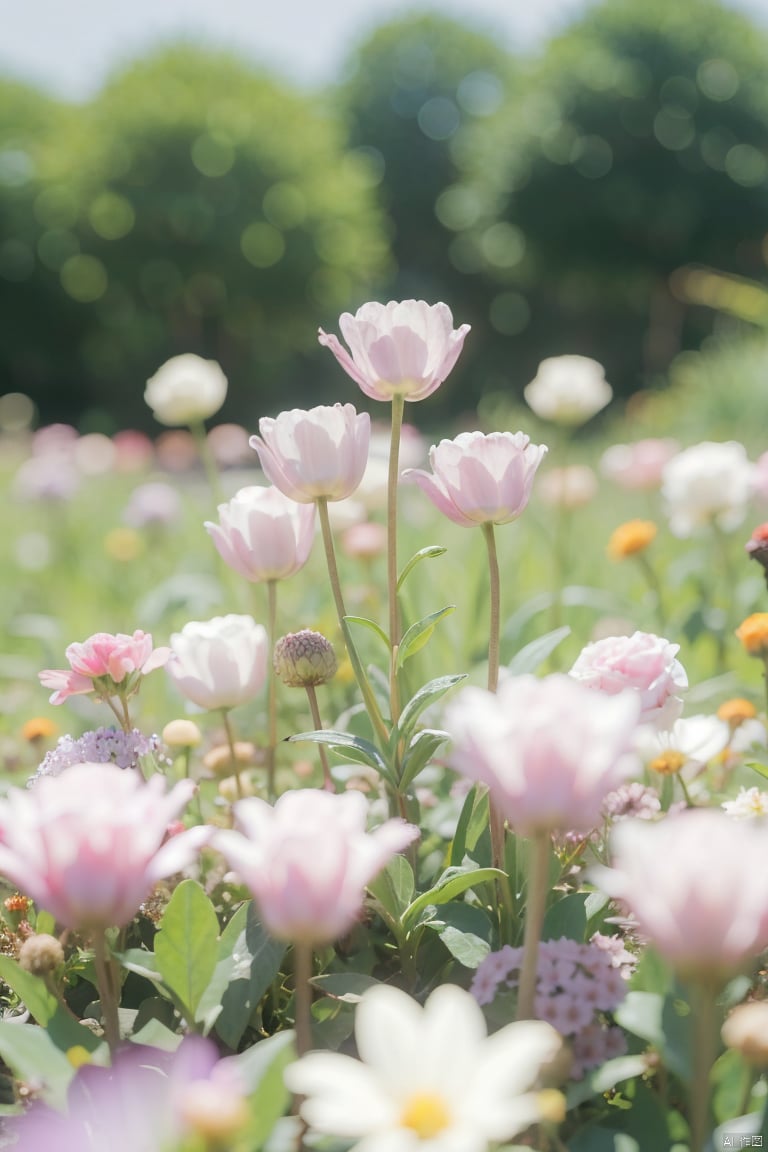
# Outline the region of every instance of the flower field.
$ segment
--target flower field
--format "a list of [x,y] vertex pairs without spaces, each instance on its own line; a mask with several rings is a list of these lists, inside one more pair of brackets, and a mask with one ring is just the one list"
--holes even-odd
[[159,434],[80,435],[64,425],[31,430],[31,405],[20,395],[1,397],[3,525],[0,535],[0,745],[4,757],[0,801],[0,1145],[25,1150],[148,1152],[346,1152],[513,1152],[697,1152],[768,1145],[767,876],[768,456],[754,424],[710,428],[685,393],[635,397],[623,416],[606,413],[612,393],[599,364],[576,355],[545,359],[520,404],[497,397],[458,428],[431,430],[429,397],[456,371],[470,330],[441,303],[368,303],[319,340],[338,361],[338,404],[264,415],[255,429],[215,423],[228,386],[219,366],[187,354],[165,363],[145,386]]

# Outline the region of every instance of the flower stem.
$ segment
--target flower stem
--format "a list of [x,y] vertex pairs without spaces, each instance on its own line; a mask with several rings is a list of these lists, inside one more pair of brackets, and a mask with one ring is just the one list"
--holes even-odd
[[493,523],[487,522],[482,524],[483,535],[486,543],[488,558],[490,595],[490,613],[488,659],[488,679],[487,684],[489,692],[496,692],[498,685],[500,653],[500,583],[498,557]]
[[341,628],[344,630],[344,619],[347,614],[343,598],[336,559],[333,538],[328,510],[328,501],[326,497],[317,497],[317,507],[330,582],[335,605]]
[[199,454],[214,501],[217,506],[225,501],[222,491],[220,475],[207,438],[204,421],[195,421],[190,426],[197,445]]
[[518,994],[517,1020],[535,1019],[534,1009],[537,975],[539,941],[544,918],[548,888],[549,864],[551,846],[549,832],[536,832],[530,840],[528,877],[522,964]]
[[225,707],[222,711],[222,719],[228,744],[233,771],[235,779],[237,794],[239,799],[243,799],[244,795],[238,767],[236,750],[234,738],[228,711]]
[[311,1017],[312,987],[310,982],[312,975],[312,947],[304,942],[296,942],[293,948],[295,1023],[297,1053],[300,1058],[312,1049]]
[[394,650],[399,644],[399,614],[397,596],[397,509],[399,474],[399,452],[405,400],[403,394],[395,394],[392,399],[391,420],[391,432],[388,473],[387,504],[387,566],[390,646]]
[[273,579],[267,582],[268,604],[267,643],[268,661],[268,723],[266,757],[267,792],[270,803],[276,799],[275,783],[277,740],[277,676],[272,666],[272,656],[276,639],[277,615],[277,581]]
[[717,988],[710,983],[702,982],[695,985],[693,989],[692,1019],[693,1025],[693,1079],[690,1100],[690,1123],[691,1135],[690,1152],[704,1152],[711,1124],[710,1106],[711,1092],[711,1070],[716,1055],[717,1033]]
[[644,552],[638,552],[636,557],[655,599],[656,616],[661,635],[665,635],[666,625],[666,617],[661,582],[655,569]]
[[[314,727],[316,731],[321,731],[323,726],[318,704],[315,685],[307,684],[305,688],[308,699]],[[317,745],[323,772],[325,790],[331,792],[337,791],[331,775],[326,747],[322,744]]]
[[115,993],[114,973],[111,957],[109,957],[105,931],[101,930],[96,933],[93,940],[95,970],[105,1036],[113,1058],[120,1044],[120,1032],[118,1010],[118,999]]

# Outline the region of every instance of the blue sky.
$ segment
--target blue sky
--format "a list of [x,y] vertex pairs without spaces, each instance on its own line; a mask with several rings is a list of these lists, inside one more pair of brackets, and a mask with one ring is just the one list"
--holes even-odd
[[[351,48],[373,28],[416,6],[407,0],[162,0],[0,0],[0,71],[34,82],[61,96],[81,100],[97,90],[108,72],[157,44],[184,36],[216,46],[232,47],[301,85],[320,85],[332,79]],[[511,48],[533,46],[577,15],[590,0],[429,0],[418,5],[475,24]],[[735,6],[751,13],[768,26],[768,0],[729,0]]]

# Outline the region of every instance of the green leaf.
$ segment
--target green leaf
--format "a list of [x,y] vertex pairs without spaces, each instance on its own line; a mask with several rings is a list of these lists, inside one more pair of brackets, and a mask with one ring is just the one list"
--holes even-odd
[[447,869],[432,888],[415,899],[404,912],[402,919],[404,929],[409,932],[416,924],[422,912],[430,905],[443,905],[462,893],[483,883],[501,878],[506,879],[505,873],[495,868],[482,868],[461,866]]
[[[0,955],[0,977],[21,999],[35,1021],[46,1030],[55,1046],[63,1053],[74,1047],[83,1047],[89,1052],[95,1052],[103,1043],[91,1031],[80,1024],[48,989],[41,978],[21,969],[17,961],[9,956]],[[24,1026],[13,1024],[16,1034]]]
[[320,731],[305,732],[293,735],[288,738],[288,742],[311,742],[325,744],[354,762],[361,763],[373,768],[392,783],[390,770],[378,749],[371,742],[351,733],[335,730],[318,730]]
[[745,766],[753,770],[763,777],[768,779],[768,764],[766,764],[756,760],[751,759],[746,761],[745,762]]
[[549,656],[571,632],[571,628],[566,625],[535,639],[519,650],[508,664],[507,669],[511,675],[521,675],[535,672]]
[[188,878],[176,888],[164,912],[155,940],[155,961],[163,982],[183,1007],[188,1024],[195,1020],[197,1007],[214,973],[218,954],[218,919],[211,903],[200,884]]
[[43,1028],[0,1020],[0,1056],[8,1066],[21,1081],[38,1085],[43,1099],[54,1107],[63,1107],[66,1099],[67,1088],[75,1072],[75,1068],[61,1048],[55,1044],[50,1034]]
[[277,975],[286,949],[285,944],[270,937],[257,918],[254,904],[250,901],[240,907],[222,934],[220,945],[220,962],[228,972],[228,982],[221,999],[221,1011],[215,1022],[216,1032],[230,1048],[236,1049],[260,1000]]
[[450,738],[449,734],[443,731],[430,729],[422,729],[413,737],[403,760],[401,774],[400,788],[404,790],[408,788],[418,774],[430,761],[439,747]]
[[401,713],[398,726],[400,737],[407,740],[421,713],[431,704],[440,698],[454,686],[466,678],[466,674],[461,674],[444,676],[432,680],[422,686],[404,706]]
[[450,605],[428,615],[415,623],[408,629],[403,637],[398,649],[396,664],[398,672],[408,659],[424,647],[429,640],[437,623],[455,610],[455,605]]
[[408,560],[401,573],[397,582],[396,589],[399,592],[405,580],[416,565],[424,559],[440,557],[448,550],[443,546],[426,546],[418,551]]
[[381,982],[365,974],[352,972],[350,973],[337,973],[320,975],[312,978],[310,983],[331,999],[354,1004],[359,1002],[364,992],[373,987],[379,986]]
[[440,907],[434,919],[427,921],[426,927],[437,933],[450,954],[466,968],[476,969],[489,952],[492,933],[492,925],[486,913],[481,909],[462,902],[450,902]]
[[233,1058],[248,1093],[251,1118],[247,1131],[247,1146],[250,1152],[258,1152],[263,1146],[277,1123],[287,1110],[290,1094],[284,1084],[284,1071],[296,1058],[294,1032],[284,1031],[260,1041],[241,1054]]
[[648,1071],[648,1059],[641,1055],[626,1055],[608,1061],[598,1068],[586,1074],[584,1079],[570,1085],[566,1093],[567,1107],[569,1111],[595,1096],[600,1096],[623,1081],[642,1075]]
[[379,638],[383,643],[388,653],[390,652],[390,645],[388,637],[381,627],[375,622],[367,618],[347,615],[343,619],[350,624],[355,624],[366,628]]
[[119,953],[114,953],[115,958],[123,968],[156,984],[162,984],[162,978],[157,966],[154,953],[141,948],[131,948]]
[[584,942],[587,924],[587,916],[586,907],[588,895],[584,893],[572,893],[558,900],[547,910],[541,935],[541,940],[553,940],[565,937],[580,943]]
[[395,855],[383,870],[368,886],[369,893],[377,901],[387,920],[399,927],[402,916],[412,899],[415,886],[414,875],[409,861],[402,855]]

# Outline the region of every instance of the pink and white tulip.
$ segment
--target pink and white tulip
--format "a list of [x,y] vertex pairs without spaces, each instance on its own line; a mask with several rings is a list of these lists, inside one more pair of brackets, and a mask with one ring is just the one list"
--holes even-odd
[[615,828],[612,837],[612,868],[593,867],[590,878],[605,892],[628,906],[637,921],[639,929],[682,977],[725,981],[768,946],[768,871],[765,867],[767,836],[763,822],[736,822],[723,812],[711,809],[692,809],[656,822],[627,820]]
[[640,767],[632,750],[639,712],[639,700],[628,692],[611,699],[601,698],[568,676],[558,674],[539,679],[528,675],[502,680],[496,694],[477,687],[465,688],[448,707],[444,725],[453,738],[452,765],[461,775],[488,785],[497,808],[515,830],[528,837],[546,831],[589,830],[600,824],[603,798]]
[[85,763],[71,766],[61,776],[42,777],[32,790],[13,788],[0,801],[0,873],[63,926],[78,930],[92,930],[128,924],[157,882],[189,864],[210,833],[208,828],[195,828],[166,840],[168,826],[180,815],[196,788],[191,780],[180,781],[167,793],[164,779],[156,774],[146,783],[138,772],[108,764]]
[[166,647],[153,648],[152,635],[137,629],[132,636],[124,634],[97,633],[81,643],[70,644],[65,653],[70,665],[70,670],[45,670],[38,675],[42,686],[55,689],[49,701],[54,704],[61,704],[71,695],[89,693],[103,688],[106,694],[127,694],[134,689],[140,677],[163,666],[169,657],[170,649]]
[[401,851],[418,836],[418,829],[399,819],[390,820],[370,833],[366,832],[367,802],[360,792],[349,792],[339,795],[311,789],[283,793],[274,806],[254,797],[234,804],[236,830],[217,831],[212,841],[254,896],[267,930],[276,938],[316,945],[334,942],[351,928],[362,909],[365,887],[395,854]]
[[391,401],[394,395],[402,395],[406,401],[418,401],[430,395],[440,386],[455,365],[470,327],[467,323],[454,331],[451,309],[443,302],[432,305],[420,300],[406,300],[401,302],[391,301],[385,305],[377,302],[366,303],[353,315],[344,312],[339,319],[339,326],[349,348],[345,349],[336,336],[319,330],[319,342],[331,350],[340,364],[367,396],[380,401]]
[[684,704],[679,693],[688,687],[688,679],[684,668],[676,658],[680,646],[654,634],[637,631],[630,636],[607,637],[589,644],[581,651],[569,674],[589,688],[606,695],[614,695],[629,691],[638,696],[641,706],[640,723],[653,724],[660,729],[669,729],[680,716]]
[[260,436],[252,436],[249,443],[258,453],[262,468],[270,482],[291,499],[301,503],[313,503],[320,498],[332,501],[343,500],[354,492],[360,483],[367,463],[370,434],[370,416],[366,413],[358,414],[351,404],[337,404],[333,406],[318,406],[306,411],[295,409],[281,413],[277,418],[263,417],[259,423]]
[[169,676],[184,697],[204,710],[231,709],[252,699],[260,693],[266,681],[267,671],[267,634],[264,627],[256,623],[252,617],[231,614],[204,622],[191,621],[170,637],[171,655],[166,667]]
[[669,438],[647,438],[630,444],[614,444],[606,450],[600,460],[600,470],[603,476],[627,490],[652,490],[660,487],[664,468],[670,459],[680,451],[680,445],[676,440]]
[[315,508],[290,499],[274,486],[265,487],[251,486],[239,490],[229,503],[218,506],[219,523],[205,522],[205,527],[224,562],[248,581],[257,582],[286,579],[301,569],[308,559],[314,539]]
[[547,447],[533,445],[525,433],[497,432],[486,435],[479,432],[461,433],[453,440],[444,439],[430,449],[429,458],[432,474],[420,469],[407,469],[402,477],[416,483],[427,495],[438,510],[460,526],[472,527],[486,523],[503,524],[517,519],[528,504],[536,471],[547,451]]

